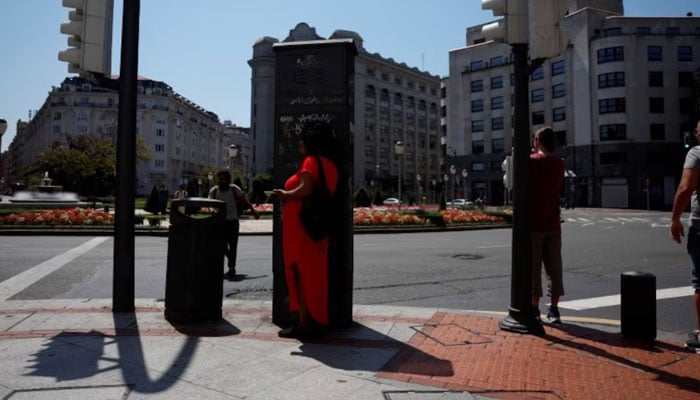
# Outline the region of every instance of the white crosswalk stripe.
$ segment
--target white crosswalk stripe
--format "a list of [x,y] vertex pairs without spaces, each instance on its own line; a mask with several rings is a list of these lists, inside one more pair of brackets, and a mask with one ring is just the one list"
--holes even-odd
[[[579,311],[598,308],[617,306],[621,304],[621,295],[613,295],[567,301],[559,301],[559,307],[561,308],[575,310]],[[671,299],[671,298],[688,297],[692,296],[694,292],[692,288],[688,286],[684,286],[684,287],[662,289],[656,290],[656,300]]]

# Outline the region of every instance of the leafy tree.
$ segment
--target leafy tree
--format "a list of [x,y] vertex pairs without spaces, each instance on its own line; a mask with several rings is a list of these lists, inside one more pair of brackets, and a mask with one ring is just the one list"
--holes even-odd
[[354,198],[354,203],[356,207],[367,207],[371,206],[371,200],[369,195],[367,191],[364,187],[360,187],[355,193]]
[[263,203],[267,201],[267,195],[264,194],[264,191],[273,189],[273,177],[269,174],[257,174],[254,178],[252,182],[252,187],[251,202],[255,204],[259,204]]
[[[43,151],[29,169],[29,174],[42,174],[47,170],[54,183],[60,185],[67,191],[73,191],[82,196],[90,198],[107,196],[113,194],[116,179],[115,175],[116,167],[116,150],[114,140],[105,137],[88,135],[80,135],[76,137],[69,138],[67,147],[59,144],[50,149]],[[137,161],[145,161],[150,159],[150,153],[143,138],[138,137],[136,143]]]

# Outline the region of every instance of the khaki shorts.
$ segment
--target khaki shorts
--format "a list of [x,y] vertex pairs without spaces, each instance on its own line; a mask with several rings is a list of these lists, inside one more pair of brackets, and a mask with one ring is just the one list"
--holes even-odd
[[552,232],[532,232],[531,240],[532,246],[532,295],[538,297],[543,297],[542,282],[542,265],[544,265],[547,281],[547,293],[550,297],[564,295],[562,272],[561,241],[561,232],[554,231]]

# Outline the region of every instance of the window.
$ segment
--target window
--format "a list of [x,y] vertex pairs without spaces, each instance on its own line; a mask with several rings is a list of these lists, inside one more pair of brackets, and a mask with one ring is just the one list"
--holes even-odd
[[565,107],[559,107],[553,109],[553,120],[554,122],[567,120],[566,119],[566,111]]
[[496,57],[492,57],[490,60],[490,66],[495,66],[502,65],[504,64],[504,60],[503,56],[498,56]]
[[62,114],[59,112],[55,112],[53,116],[53,120],[61,120],[62,118]]
[[650,136],[651,140],[665,140],[665,125],[663,124],[650,124]]
[[491,129],[494,130],[500,130],[504,129],[504,121],[503,117],[498,117],[496,118],[492,118],[491,121]]
[[384,81],[388,81],[389,79],[389,75],[386,73],[382,72],[381,75],[381,79]]
[[622,113],[626,112],[626,98],[609,98],[607,99],[603,99],[599,100],[599,114]]
[[532,112],[531,116],[532,120],[532,125],[540,125],[545,123],[545,120],[544,111],[534,111],[536,112]]
[[155,152],[164,152],[164,145],[162,144],[155,144]]
[[504,138],[496,138],[492,139],[492,153],[503,153],[505,148],[504,146],[505,146]]
[[498,109],[502,109],[504,104],[503,101],[503,96],[496,96],[498,97],[493,97],[491,100],[491,109],[494,110]]
[[374,130],[374,123],[368,122],[365,123],[365,128],[366,132],[373,132]]
[[471,103],[471,112],[480,112],[484,110],[484,108],[483,99],[479,99],[475,100],[472,100]]
[[394,80],[394,84],[401,86],[402,84],[402,79],[398,77],[395,77]]
[[678,61],[693,61],[692,46],[678,46]]
[[61,133],[61,126],[59,125],[55,125],[52,127],[54,135],[55,134],[58,135]]
[[475,80],[471,81],[471,92],[476,93],[474,92],[479,92],[483,91],[483,80],[481,79],[477,79],[479,80]]
[[560,75],[565,73],[565,63],[564,59],[559,61],[553,62],[551,65],[551,75],[553,76]]
[[374,69],[371,68],[367,68],[366,71],[367,75],[372,77],[376,76],[375,75]]
[[540,102],[544,101],[544,89],[540,88],[541,89],[535,89],[531,91],[531,102],[533,103]]
[[164,165],[164,160],[154,160],[154,166],[156,167],[160,167],[161,169]]
[[616,27],[612,28],[608,28],[604,29],[604,36],[618,36],[622,34],[622,29],[619,27]]
[[164,130],[162,129],[156,129],[156,136],[160,137],[164,136]]
[[678,86],[683,87],[693,87],[694,83],[694,79],[693,72],[686,71],[682,71],[678,73]]
[[650,35],[651,33],[651,28],[649,27],[637,27],[635,32],[637,33],[635,34],[646,35]]
[[626,124],[610,124],[606,125],[600,125],[600,141],[622,140],[626,139]]
[[483,154],[484,152],[484,145],[483,140],[473,140],[472,143],[472,154]]
[[373,98],[377,95],[376,94],[374,86],[370,85],[368,85],[365,89],[365,97],[372,98]]
[[474,61],[470,63],[470,66],[471,70],[480,70],[484,68],[484,65],[483,60],[477,60],[479,61]]
[[649,99],[649,109],[650,113],[664,113],[664,98],[662,97],[652,97],[650,98]]
[[496,76],[491,78],[491,86],[490,86],[492,90],[494,89],[498,89],[503,88],[503,76]]
[[474,171],[481,172],[479,171],[484,171],[484,163],[482,162],[473,162],[471,165],[471,170]]
[[667,27],[666,30],[666,34],[672,35],[676,35],[680,34],[680,28],[678,27]]
[[679,110],[681,114],[691,115],[694,113],[695,109],[695,103],[693,98],[691,97],[683,97],[679,98]]
[[663,59],[663,54],[662,47],[660,46],[648,46],[647,49],[648,57],[648,61],[662,61]]
[[611,73],[598,74],[598,88],[616,87],[620,87],[625,86],[625,72],[613,72]]
[[87,114],[84,112],[80,112],[79,114],[78,112],[77,119],[79,121],[86,121],[88,118]]
[[412,81],[408,81],[407,83],[407,87],[410,89],[414,89],[415,87],[415,83]]
[[663,72],[661,71],[649,71],[648,76],[648,83],[649,87],[663,87]]
[[538,66],[531,74],[531,80],[534,81],[538,80],[543,79],[544,75],[543,74],[543,68],[542,66]]
[[597,60],[598,64],[617,61],[624,61],[624,49],[621,45],[617,47],[613,47],[601,49],[597,50]]
[[566,93],[566,90],[565,83],[559,83],[561,84],[557,84],[553,85],[552,90],[552,96],[553,98],[557,98],[564,97]]
[[474,120],[476,121],[472,121],[471,128],[472,128],[472,132],[483,132],[484,130],[484,124],[483,120]]

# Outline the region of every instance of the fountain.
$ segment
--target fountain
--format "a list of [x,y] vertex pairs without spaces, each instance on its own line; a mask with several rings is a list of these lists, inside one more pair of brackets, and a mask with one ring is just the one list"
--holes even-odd
[[56,185],[52,185],[53,179],[50,178],[48,172],[45,172],[41,184],[30,188],[32,190],[15,192],[13,196],[8,199],[13,206],[20,206],[23,208],[60,208],[82,206],[87,206],[86,202],[80,202],[76,193],[62,191],[62,186]]

